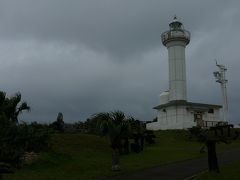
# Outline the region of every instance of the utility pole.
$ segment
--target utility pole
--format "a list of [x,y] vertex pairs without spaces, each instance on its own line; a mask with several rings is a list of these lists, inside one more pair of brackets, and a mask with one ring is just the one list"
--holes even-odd
[[216,65],[219,69],[220,70],[213,73],[215,78],[216,78],[216,82],[220,83],[221,90],[222,94],[223,102],[223,118],[224,122],[227,122],[227,114],[228,110],[227,93],[227,89],[226,85],[228,81],[227,79],[226,81],[226,76],[225,74],[227,70],[224,65],[221,65],[217,63],[217,62],[216,60]]

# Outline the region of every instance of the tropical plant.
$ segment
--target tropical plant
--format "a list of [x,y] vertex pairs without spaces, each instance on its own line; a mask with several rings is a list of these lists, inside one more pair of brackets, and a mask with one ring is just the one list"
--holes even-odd
[[17,93],[13,96],[9,98],[6,97],[6,93],[1,91],[0,92],[0,114],[4,114],[6,116],[7,120],[9,120],[14,123],[18,123],[18,118],[19,114],[23,112],[24,111],[30,111],[30,108],[26,102],[22,102],[20,105],[21,99],[21,94],[19,93]]
[[119,159],[120,152],[122,148],[122,142],[121,142],[123,138],[127,138],[130,131],[130,127],[123,112],[119,111],[113,111],[115,112],[105,113],[101,113],[95,114],[93,118],[97,120],[98,122],[98,126],[102,135],[108,136],[110,141],[110,145],[113,151],[112,152],[112,170],[120,170]]
[[210,129],[203,129],[199,127],[194,127],[189,129],[189,131],[191,135],[191,137],[196,137],[198,141],[204,143],[207,148],[208,152],[208,163],[209,171],[212,171],[219,172],[218,159],[217,160],[216,147],[216,143],[223,142],[227,144],[231,143],[231,141],[236,139],[239,135],[239,132],[235,129],[233,129],[233,125],[229,124],[230,125],[219,125],[214,127],[210,127]]
[[3,173],[13,172],[13,168],[18,167],[21,161],[21,158],[24,152],[24,143],[23,139],[21,135],[21,132],[18,126],[18,118],[19,114],[25,110],[29,111],[30,109],[26,102],[20,103],[21,101],[21,94],[17,93],[13,96],[9,98],[6,97],[6,93],[1,91],[0,92],[0,174]]

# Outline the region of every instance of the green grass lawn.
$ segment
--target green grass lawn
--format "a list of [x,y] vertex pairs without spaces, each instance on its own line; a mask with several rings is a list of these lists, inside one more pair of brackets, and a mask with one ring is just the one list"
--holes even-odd
[[[52,179],[61,180],[66,179],[70,180],[79,179],[83,180],[92,179],[99,179],[108,176],[115,175],[121,173],[125,173],[159,165],[160,165],[207,155],[199,153],[200,148],[202,145],[195,141],[188,138],[185,131],[178,130],[180,131],[160,131],[156,132],[156,144],[145,146],[144,151],[138,154],[130,153],[132,154],[121,156],[120,161],[122,170],[119,172],[111,172],[111,151],[108,140],[107,138],[93,135],[83,134],[57,134],[52,137],[51,142],[51,151],[44,153],[42,153],[37,161],[31,165],[25,166],[14,174],[10,175],[4,175],[3,179],[10,180],[14,179],[35,180],[54,180]],[[240,147],[240,141],[236,141],[229,145],[219,144],[217,146],[220,151],[231,148]]]

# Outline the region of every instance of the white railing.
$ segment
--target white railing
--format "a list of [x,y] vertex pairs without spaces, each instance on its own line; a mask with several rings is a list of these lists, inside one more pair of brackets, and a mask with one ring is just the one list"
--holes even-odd
[[189,31],[185,30],[170,30],[168,31],[167,31],[163,33],[162,34],[161,36],[163,44],[164,44],[165,46],[166,42],[176,39],[181,39],[187,42],[187,44],[188,44],[190,40],[190,36],[191,36]]
[[203,127],[211,127],[223,125],[227,125],[229,123],[222,121],[203,121]]

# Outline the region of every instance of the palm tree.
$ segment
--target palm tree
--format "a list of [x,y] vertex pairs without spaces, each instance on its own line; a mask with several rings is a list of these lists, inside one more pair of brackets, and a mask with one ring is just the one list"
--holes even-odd
[[30,111],[30,108],[26,102],[21,102],[23,103],[19,104],[21,100],[21,94],[19,93],[17,93],[13,96],[9,98],[6,98],[6,93],[0,91],[0,113],[5,115],[7,119],[14,123],[18,123],[18,118],[19,114],[26,110],[26,111]]
[[112,152],[112,170],[117,171],[115,170],[120,170],[119,159],[120,152],[122,148],[122,145],[121,140],[126,137],[128,133],[130,128],[128,123],[126,120],[124,113],[120,111],[113,111],[115,112],[106,113],[108,112],[103,113],[99,113],[95,115],[94,114],[94,119],[98,119],[98,127],[100,128],[101,134],[108,136],[110,141],[110,145],[113,151]]
[[1,178],[1,174],[13,172],[12,166],[18,166],[21,160],[22,155],[23,151],[23,142],[20,136],[20,130],[18,126],[18,116],[22,111],[27,110],[28,110],[29,112],[30,108],[25,101],[19,105],[19,104],[21,100],[21,94],[17,93],[13,96],[9,98],[6,97],[6,93],[1,91],[0,92],[0,176]]

